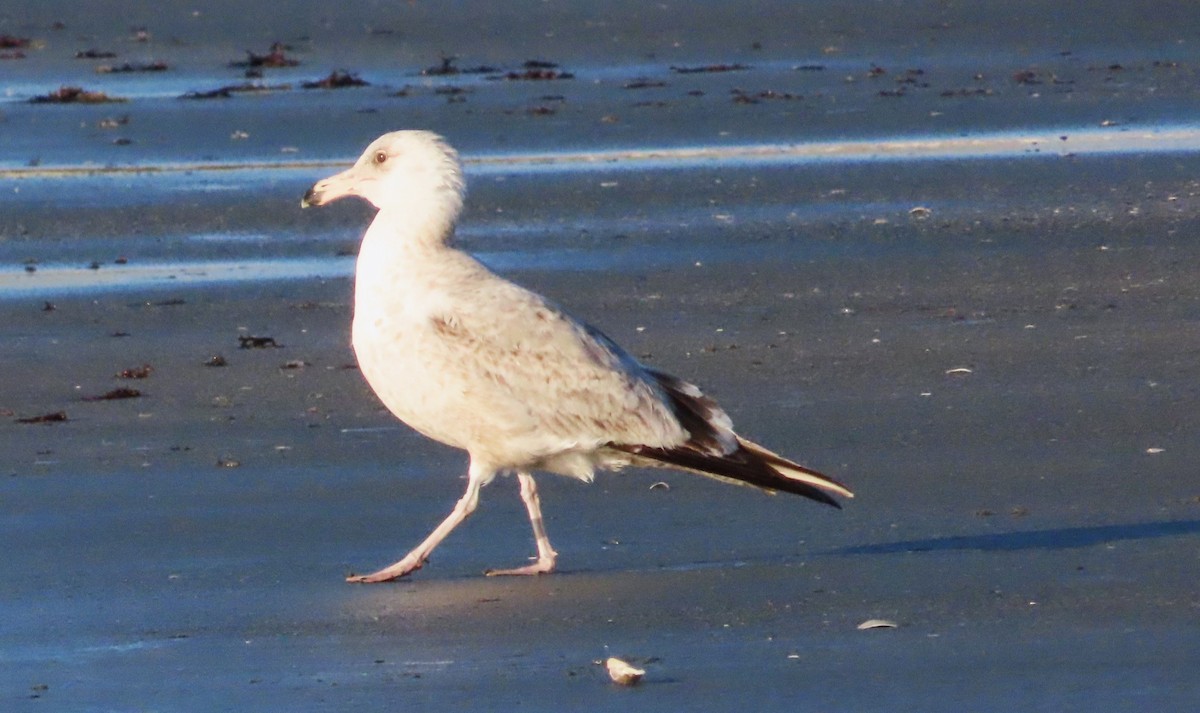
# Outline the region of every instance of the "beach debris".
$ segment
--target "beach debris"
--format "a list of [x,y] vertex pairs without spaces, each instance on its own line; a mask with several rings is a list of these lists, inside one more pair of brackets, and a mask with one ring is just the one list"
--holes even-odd
[[463,103],[467,101],[466,95],[472,93],[473,89],[456,86],[437,87],[434,91],[435,95],[447,97],[447,103],[451,104],[456,103]]
[[1154,455],[1159,454],[1165,452],[1165,449],[1158,447],[1148,447],[1145,452],[1148,454]]
[[427,76],[450,76],[459,74],[461,70],[453,65],[457,58],[456,56],[451,55],[442,57],[439,65],[428,67],[422,70],[421,74]]
[[943,90],[940,94],[941,97],[958,97],[981,96],[994,96],[994,91],[990,88],[975,87],[971,88],[964,88]]
[[181,95],[179,99],[193,99],[197,100],[206,99],[230,98],[237,93],[265,93],[279,91],[287,91],[292,88],[290,84],[269,85],[260,83],[246,82],[241,84],[227,85],[209,91],[192,91]]
[[302,82],[301,86],[305,89],[333,89],[355,87],[369,86],[368,82],[362,79],[356,74],[343,70],[335,70],[327,76],[318,80]]
[[896,84],[914,86],[920,88],[928,88],[931,84],[919,78],[925,76],[925,70],[918,68],[910,68],[905,71],[903,75],[895,80]]
[[869,619],[856,626],[857,630],[887,629],[899,627],[897,623],[891,620],[883,619]]
[[1029,85],[1042,83],[1036,72],[1032,70],[1021,70],[1014,73],[1012,76],[1013,81],[1019,84],[1025,84]]
[[115,52],[93,48],[85,50],[77,51],[74,56],[77,59],[112,59],[118,56]]
[[1027,85],[1039,85],[1048,82],[1055,85],[1066,85],[1073,84],[1075,80],[1065,80],[1060,78],[1052,72],[1044,71],[1039,71],[1035,69],[1025,69],[1015,72],[1012,76],[1012,80],[1018,84]]
[[119,400],[142,397],[142,393],[136,389],[125,387],[121,387],[109,391],[103,394],[94,396],[85,396],[80,399],[83,401],[89,402]]
[[217,466],[223,468],[235,468],[240,467],[241,464],[239,460],[229,457],[223,456],[218,459],[216,463]]
[[656,490],[660,490],[670,491],[670,484],[664,481],[659,481],[652,484],[649,488],[650,491]]
[[27,103],[36,104],[67,104],[74,103],[89,104],[112,103],[122,103],[128,100],[118,97],[112,97],[103,92],[86,90],[80,87],[63,85],[57,90],[44,95],[38,95],[30,98]]
[[824,71],[826,68],[826,66],[821,64],[806,64],[793,67],[794,71]]
[[958,375],[965,375],[972,374],[973,370],[969,368],[965,367],[954,367],[956,368],[947,369],[944,373],[947,375],[957,376]]
[[270,47],[268,52],[264,54],[259,54],[246,49],[247,60],[231,62],[229,66],[237,68],[281,68],[298,66],[300,62],[286,55],[286,52],[293,48],[281,42],[274,42]]
[[715,64],[696,66],[670,66],[671,71],[681,74],[714,73],[718,73],[750,70],[751,66],[738,63],[732,64],[721,63]]
[[645,670],[634,667],[624,660],[614,657],[609,657],[605,662],[605,666],[610,677],[615,684],[626,686],[632,686],[640,682],[645,674]]
[[180,96],[180,99],[204,99],[231,98],[233,91],[238,91],[237,87],[233,85],[229,85],[212,90],[204,91],[190,91]]
[[734,88],[729,91],[732,96],[731,101],[736,104],[757,104],[764,100],[800,100],[804,98],[803,95],[795,94],[784,92],[778,92],[774,90],[763,90],[756,93],[747,92],[739,88]]
[[109,65],[103,64],[96,67],[94,71],[99,74],[130,73],[144,73],[165,71],[169,69],[169,65],[163,61],[153,61],[151,62],[134,64],[126,62],[120,65]]
[[103,129],[114,129],[129,124],[130,120],[130,116],[128,114],[118,117],[107,117],[101,120],[97,123],[97,127]]
[[638,78],[624,84],[623,88],[628,89],[635,89],[658,88],[666,87],[667,83],[663,81],[652,80],[645,78]]
[[267,336],[263,337],[257,336],[238,336],[239,346],[240,349],[253,349],[276,348],[280,348],[283,346],[278,344],[274,338]]
[[[1018,505],[1009,508],[1007,513],[1010,517],[1019,518],[1028,516],[1031,513],[1027,507]],[[997,515],[997,512],[990,508],[984,507],[975,510],[973,513],[976,517],[991,517]]]
[[933,212],[930,208],[923,206],[915,206],[909,210],[909,216],[919,219],[925,219],[930,217]]
[[556,80],[574,79],[574,74],[559,69],[556,63],[539,60],[528,60],[522,66],[523,71],[510,71],[504,74],[488,79],[502,79],[510,81],[533,81]]
[[42,308],[42,312],[52,312],[57,310],[57,306],[53,303],[49,301],[44,301],[44,304]]
[[144,379],[149,377],[154,371],[153,367],[149,364],[143,364],[142,366],[124,369],[115,375],[116,378],[127,379]]
[[242,130],[236,130],[230,134],[230,140],[244,140],[249,138],[250,134]]
[[301,359],[296,359],[294,360],[290,360],[281,365],[280,369],[285,370],[299,370],[311,365],[309,363]]
[[151,34],[147,28],[143,26],[129,28],[132,34],[131,39],[136,42],[142,43],[149,42],[151,38]]
[[65,410],[29,417],[15,419],[17,423],[28,424],[47,424],[65,422],[69,420]]
[[420,74],[424,76],[452,76],[462,74],[488,74],[500,72],[499,68],[486,65],[481,65],[469,68],[460,68],[454,65],[458,58],[457,56],[450,55],[441,57],[440,64],[423,69]]

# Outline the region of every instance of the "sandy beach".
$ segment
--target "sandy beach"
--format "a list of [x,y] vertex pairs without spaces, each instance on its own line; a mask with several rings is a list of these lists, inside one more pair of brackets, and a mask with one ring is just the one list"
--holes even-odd
[[[137,3],[8,3],[0,13],[0,35],[30,41],[0,63],[0,453],[0,709],[16,711],[481,710],[1192,711],[1199,696],[1200,390],[1200,178],[1197,13],[1186,3],[1157,3],[1150,12],[1107,1],[1079,10],[1036,1],[993,11],[931,3],[757,3],[729,8],[527,3],[506,15],[481,4],[365,3],[341,15],[299,0],[247,10],[232,1],[149,12]],[[471,189],[459,241],[504,275],[548,295],[653,365],[701,383],[747,436],[847,482],[858,494],[842,511],[665,471],[602,474],[592,486],[544,475],[538,481],[562,572],[542,578],[486,579],[485,568],[521,564],[534,548],[513,478],[486,487],[479,513],[440,547],[426,568],[397,584],[349,585],[342,578],[393,562],[440,521],[462,492],[465,455],[412,434],[385,411],[359,375],[349,343],[354,250],[372,211],[359,203],[302,212],[299,197],[382,132],[403,127],[439,130],[462,150]],[[295,64],[247,78],[238,63],[280,41]],[[67,84],[125,99],[118,103],[30,104]],[[617,655],[648,671],[635,688],[613,686],[599,662]],[[370,83],[343,89],[301,89],[338,69]],[[210,99],[179,98],[248,82],[268,87]],[[96,73],[96,66],[157,62],[168,70]],[[859,630],[871,618],[896,627]]]

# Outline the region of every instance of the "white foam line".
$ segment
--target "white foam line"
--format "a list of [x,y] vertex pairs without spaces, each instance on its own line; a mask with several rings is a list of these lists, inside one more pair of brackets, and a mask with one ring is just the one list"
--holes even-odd
[[282,280],[316,277],[343,278],[353,275],[354,257],[321,257],[312,258],[234,261],[204,261],[107,267],[97,270],[60,266],[43,266],[32,273],[14,270],[0,271],[0,298],[46,294],[54,294],[111,289],[126,289],[171,286],[217,284],[236,282]]
[[[464,164],[472,173],[571,172],[586,170],[629,170],[729,163],[746,164],[774,164],[832,162],[908,161],[1136,153],[1200,152],[1200,125],[1170,125],[1152,128],[1139,127],[1063,128],[957,136],[924,136],[722,146],[713,145],[592,151],[463,155]],[[172,173],[260,171],[311,171],[339,169],[349,165],[348,161],[314,160],[306,161],[285,161],[147,164],[120,166],[73,165],[0,169],[1,179],[40,178],[67,178],[85,176]]]
[[1123,153],[1200,152],[1200,126],[1176,126],[1134,131],[1115,128],[991,134],[961,137],[924,137],[733,146],[709,146],[572,153],[488,155],[467,159],[468,166],[476,166],[483,172],[502,172],[522,169],[539,171],[600,169],[605,170],[729,163],[747,164],[943,160],[973,158],[1005,158]]

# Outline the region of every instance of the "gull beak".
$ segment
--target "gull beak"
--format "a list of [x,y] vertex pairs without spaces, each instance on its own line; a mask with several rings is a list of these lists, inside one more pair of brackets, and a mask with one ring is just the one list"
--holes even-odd
[[322,206],[346,196],[357,194],[356,186],[358,181],[354,167],[324,179],[318,182],[306,192],[301,201],[301,207],[306,208],[312,206]]

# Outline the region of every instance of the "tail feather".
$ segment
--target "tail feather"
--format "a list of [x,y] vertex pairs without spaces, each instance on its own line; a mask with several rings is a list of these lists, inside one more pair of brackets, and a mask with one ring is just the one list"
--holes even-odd
[[739,437],[738,442],[740,447],[760,458],[784,477],[789,479],[807,483],[813,486],[847,498],[853,498],[854,494],[848,487],[839,481],[827,475],[800,465],[755,443]]
[[851,498],[853,494],[847,487],[830,477],[800,465],[737,435],[727,414],[696,386],[671,375],[648,368],[647,373],[657,384],[688,438],[684,443],[668,447],[622,444],[608,444],[611,448],[632,455],[644,464],[673,467],[728,482],[753,486],[769,491],[782,491],[797,494],[837,508],[842,507],[830,494]]
[[738,448],[729,454],[721,455],[707,454],[684,446],[670,449],[612,444],[611,447],[634,456],[650,465],[672,467],[730,483],[753,486],[770,492],[781,491],[796,494],[839,509],[841,505],[830,493],[853,498],[853,493],[839,482],[818,472],[799,465],[746,440],[738,438]]

